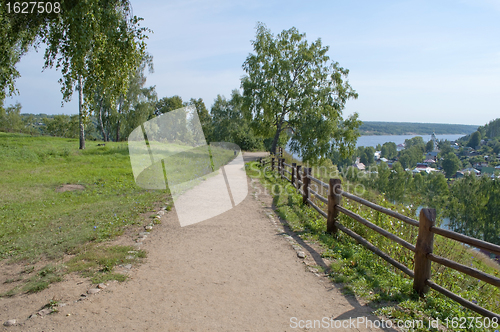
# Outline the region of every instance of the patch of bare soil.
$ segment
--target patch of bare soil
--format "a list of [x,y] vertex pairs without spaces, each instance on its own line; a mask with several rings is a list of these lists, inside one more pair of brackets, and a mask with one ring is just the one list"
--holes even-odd
[[56,188],[55,192],[62,192],[80,190],[85,190],[85,188],[83,185],[73,184],[66,184]]

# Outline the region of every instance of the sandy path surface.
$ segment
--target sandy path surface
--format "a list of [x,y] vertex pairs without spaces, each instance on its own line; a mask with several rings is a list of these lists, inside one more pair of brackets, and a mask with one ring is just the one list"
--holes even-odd
[[[141,247],[149,252],[145,264],[132,269],[129,281],[122,283],[112,283],[104,290],[81,301],[75,301],[89,286],[88,282],[82,284],[80,279],[69,279],[38,294],[10,299],[1,299],[1,320],[16,318],[21,325],[0,328],[6,331],[325,331],[367,331],[366,327],[352,324],[348,328],[294,328],[300,321],[332,319],[349,326],[349,320],[364,319],[377,320],[367,307],[360,305],[354,298],[344,296],[327,278],[311,272],[309,267],[298,257],[287,236],[279,229],[280,223],[273,217],[271,197],[263,194],[256,196],[254,188],[250,187],[249,194],[244,201],[231,210],[205,221],[181,228],[174,209],[163,216],[161,225],[157,225]],[[48,301],[53,295],[61,296],[68,305],[59,308],[59,312],[42,317],[28,319],[24,311],[16,310],[16,306],[25,308],[28,302],[32,304],[31,312],[37,310],[36,306]],[[310,261],[316,259],[312,248],[304,244],[304,249]]]

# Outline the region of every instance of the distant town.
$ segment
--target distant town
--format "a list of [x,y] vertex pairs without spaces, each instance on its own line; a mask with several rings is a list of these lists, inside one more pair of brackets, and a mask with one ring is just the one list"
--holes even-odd
[[383,144],[379,144],[375,147],[359,147],[350,164],[348,160],[336,160],[342,166],[352,166],[361,171],[368,171],[370,166],[385,163],[391,168],[398,161],[404,169],[415,174],[420,173],[443,172],[448,179],[461,178],[468,174],[479,176],[487,176],[493,178],[500,176],[500,144],[499,139],[500,129],[500,119],[496,119],[484,126],[477,127],[471,134],[462,137],[455,141],[438,140],[434,131],[429,141],[425,142],[422,137],[418,136],[408,139],[403,143],[397,145],[393,142],[387,142]]

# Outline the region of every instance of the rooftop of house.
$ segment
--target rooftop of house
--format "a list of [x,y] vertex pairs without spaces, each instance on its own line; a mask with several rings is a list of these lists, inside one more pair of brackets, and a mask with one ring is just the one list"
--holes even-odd
[[411,171],[414,173],[414,174],[422,172],[425,172],[429,174],[429,173],[437,171],[437,169],[429,167],[422,168],[418,167],[417,167]]

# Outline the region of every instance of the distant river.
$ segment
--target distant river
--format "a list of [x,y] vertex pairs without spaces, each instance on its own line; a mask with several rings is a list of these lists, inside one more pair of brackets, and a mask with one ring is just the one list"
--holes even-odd
[[[432,135],[374,135],[372,136],[360,136],[357,141],[356,147],[363,146],[365,147],[370,146],[375,147],[379,144],[383,145],[386,142],[393,142],[397,145],[404,143],[405,140],[418,136],[421,136],[425,142],[429,141]],[[464,134],[458,135],[457,134],[451,135],[436,135],[437,140],[445,140],[454,141],[461,137],[465,136]],[[292,155],[298,160],[301,159],[295,154]],[[285,150],[289,150],[288,146]]]
[[[386,142],[393,142],[397,145],[404,143],[405,139],[410,139],[417,136],[421,136],[426,143],[431,139],[431,135],[374,135],[372,136],[362,136],[358,138],[356,146],[358,147],[361,146],[367,147],[368,146],[376,147],[379,144],[383,145]],[[445,140],[454,141],[461,137],[466,135],[458,135],[436,135],[437,140]]]

